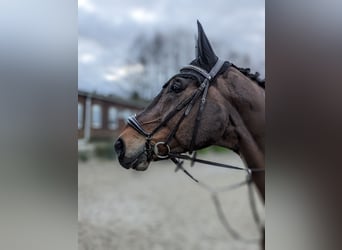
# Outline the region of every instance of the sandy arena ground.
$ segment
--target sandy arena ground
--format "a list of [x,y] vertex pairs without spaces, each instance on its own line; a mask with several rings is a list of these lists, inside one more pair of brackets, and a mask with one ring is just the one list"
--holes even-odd
[[[245,243],[235,240],[225,231],[216,214],[215,208],[208,192],[200,187],[181,171],[174,173],[174,166],[169,161],[165,161],[151,164],[147,171],[141,172],[123,169],[116,161],[106,161],[92,160],[86,163],[79,163],[78,171],[79,227],[79,250],[224,250],[241,249],[255,250],[259,249],[258,243]],[[219,194],[222,204],[231,225],[237,230],[250,238],[258,238],[260,235],[253,221],[249,205],[246,186],[236,190]],[[197,178],[208,184],[218,187],[241,181],[245,177],[244,173],[230,170],[197,164],[193,169],[186,164],[187,169]],[[232,154],[209,154],[201,157],[202,158],[243,166],[238,157]],[[264,218],[264,207],[258,198],[258,209]]]

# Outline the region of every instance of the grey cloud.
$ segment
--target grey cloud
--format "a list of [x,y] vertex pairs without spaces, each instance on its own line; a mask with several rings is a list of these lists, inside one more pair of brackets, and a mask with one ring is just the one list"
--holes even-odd
[[[129,83],[115,82],[110,83],[103,80],[103,74],[107,67],[124,65],[133,58],[136,53],[132,47],[133,41],[143,34],[148,38],[158,32],[168,33],[180,29],[194,37],[196,33],[196,20],[200,19],[218,55],[227,60],[233,60],[229,56],[234,52],[243,55],[247,55],[251,58],[252,70],[260,71],[264,75],[265,32],[264,23],[264,1],[252,1],[246,0],[236,1],[218,0],[208,1],[200,0],[195,2],[191,1],[172,0],[156,1],[138,1],[128,0],[124,1],[102,0],[92,1],[97,10],[91,13],[79,9],[79,28],[80,44],[84,40],[91,40],[105,51],[98,60],[89,65],[79,65],[79,88],[106,93],[113,92],[120,94],[127,94],[132,87]],[[138,23],[131,18],[129,12],[134,8],[141,8],[156,14],[157,22],[145,23]]]

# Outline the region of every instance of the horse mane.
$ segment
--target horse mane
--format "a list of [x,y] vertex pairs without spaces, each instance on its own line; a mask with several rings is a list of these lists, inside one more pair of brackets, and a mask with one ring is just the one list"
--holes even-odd
[[230,65],[232,66],[238,70],[243,74],[255,82],[261,87],[264,89],[265,89],[265,79],[261,79],[259,78],[260,74],[259,72],[252,73],[250,72],[250,68],[245,68],[239,67],[233,64]]

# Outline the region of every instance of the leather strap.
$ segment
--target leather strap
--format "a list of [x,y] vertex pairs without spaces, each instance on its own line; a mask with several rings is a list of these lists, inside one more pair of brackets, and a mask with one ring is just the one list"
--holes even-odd
[[224,61],[220,59],[218,59],[216,63],[213,67],[209,73],[209,74],[211,77],[212,78],[216,77],[216,76],[225,62],[226,61]]
[[[201,101],[198,108],[193,132],[191,140],[189,147],[189,151],[192,152],[196,141],[198,129],[200,127],[200,123],[206,100],[210,83],[224,65],[225,61],[218,59],[214,66],[212,68],[209,73],[205,70],[199,67],[193,65],[189,65],[182,68],[180,73],[173,77],[173,78],[179,75],[191,75],[196,78],[201,84],[191,96],[183,101],[177,105],[175,109],[170,112],[161,123],[152,130],[152,132],[146,132],[143,128],[140,123],[137,119],[135,115],[128,118],[127,123],[140,134],[146,137],[147,143],[150,149],[151,146],[150,143],[152,137],[161,127],[165,126],[168,121],[178,112],[184,108],[186,109],[183,114],[180,118],[175,127],[171,132],[168,137],[166,142],[169,143],[175,135],[180,125],[183,120],[190,112],[195,103],[199,98],[202,95]],[[196,77],[196,73],[205,78],[202,82],[197,75]],[[181,72],[184,70],[191,70],[187,73]]]

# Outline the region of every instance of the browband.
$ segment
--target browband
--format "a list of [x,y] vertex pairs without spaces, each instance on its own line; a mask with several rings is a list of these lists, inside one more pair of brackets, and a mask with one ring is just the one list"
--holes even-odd
[[199,73],[203,76],[210,81],[211,79],[215,77],[225,62],[225,61],[218,59],[214,66],[212,68],[209,73],[205,70],[197,66],[191,65],[187,65],[180,70],[189,69],[193,70]]

